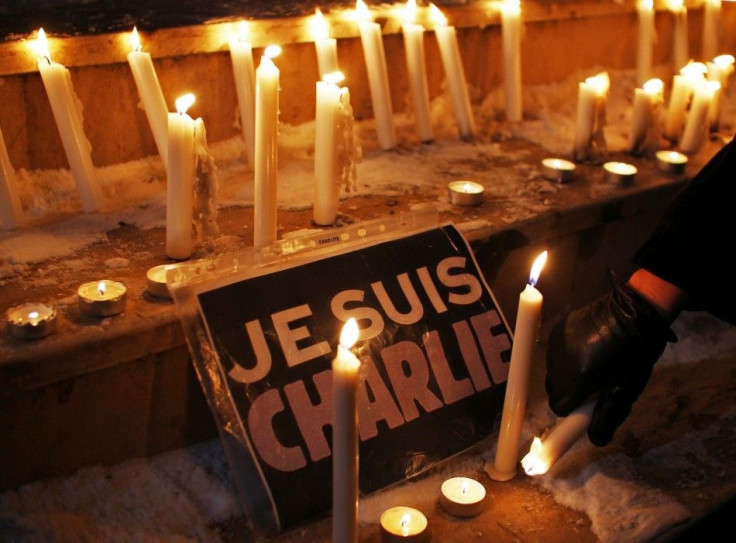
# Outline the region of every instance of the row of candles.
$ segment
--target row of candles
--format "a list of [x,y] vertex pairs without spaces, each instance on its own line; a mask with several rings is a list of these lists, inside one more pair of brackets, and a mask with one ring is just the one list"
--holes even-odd
[[[252,49],[247,37],[247,26],[243,23],[239,34],[230,40],[230,49],[247,157],[255,172],[256,199],[255,244],[259,247],[275,240],[278,98],[278,70],[271,60],[273,48],[266,48],[258,71],[254,70]],[[316,9],[313,30],[321,81],[317,83],[317,113],[315,147],[315,223],[322,225],[332,224],[336,217],[341,168],[336,157],[340,154],[335,127],[340,121],[335,112],[350,108],[347,88],[338,90],[336,40],[329,37],[329,26],[320,11]],[[39,67],[85,212],[98,211],[102,205],[102,196],[90,156],[91,148],[85,136],[69,72],[63,65],[51,61],[42,30],[39,34]],[[381,29],[363,0],[357,0],[355,12],[363,48],[379,145],[386,150],[395,147],[396,140]],[[171,161],[168,148],[169,129],[181,136],[195,122],[186,119],[186,108],[177,108],[179,120],[169,113],[149,54],[142,50],[138,34],[134,28],[128,60],[164,167]],[[433,3],[429,8],[445,72],[459,133],[463,139],[473,139],[475,128],[455,28],[447,24],[447,19]],[[424,27],[418,23],[416,0],[408,0],[404,8],[402,28],[417,131],[422,142],[432,140],[423,37]],[[178,137],[174,145],[184,145],[172,153],[178,157],[168,174],[178,195],[167,199],[174,207],[167,209],[167,224],[171,224],[169,257],[185,259],[190,253],[187,204],[192,199],[181,194],[190,192],[192,166],[190,138]],[[505,0],[501,6],[507,120],[514,122],[522,119],[520,42],[522,30],[520,0]],[[25,221],[13,180],[13,171],[0,133],[0,225],[7,229],[16,228]],[[587,81],[581,84],[574,154],[589,141],[586,131],[595,130],[603,88]],[[638,5],[639,23],[638,75],[642,77],[650,71],[654,33],[652,0],[642,0]],[[707,53],[717,48],[720,19],[720,0],[708,0],[705,5],[703,52]],[[672,0],[668,6],[676,19],[673,57],[680,60],[683,44],[687,61],[687,42],[686,9],[681,0]],[[635,121],[631,137],[638,142],[646,124],[640,121],[649,109],[635,105]],[[696,147],[701,131],[686,131],[684,150]],[[699,85],[696,90],[701,102],[708,101],[707,94],[718,94],[715,86]],[[677,101],[678,111],[687,104],[687,99]],[[257,94],[263,98],[256,104]]]

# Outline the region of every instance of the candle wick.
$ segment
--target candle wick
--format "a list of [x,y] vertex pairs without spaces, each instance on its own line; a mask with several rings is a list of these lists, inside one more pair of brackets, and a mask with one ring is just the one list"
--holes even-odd
[[47,55],[43,55],[43,57],[50,66],[52,63],[50,58],[51,57]]

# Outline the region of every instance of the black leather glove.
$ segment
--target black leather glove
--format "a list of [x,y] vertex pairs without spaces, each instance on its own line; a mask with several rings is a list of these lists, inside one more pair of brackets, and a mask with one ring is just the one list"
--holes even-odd
[[551,409],[559,416],[566,416],[595,393],[600,394],[588,432],[589,441],[598,446],[604,446],[610,442],[615,431],[629,415],[632,405],[643,390],[651,374],[653,366],[663,352],[667,342],[675,342],[677,339],[664,318],[636,292],[626,285],[619,284],[611,272],[612,291],[587,305],[572,312],[554,327],[550,335],[547,356],[547,374],[545,383]]

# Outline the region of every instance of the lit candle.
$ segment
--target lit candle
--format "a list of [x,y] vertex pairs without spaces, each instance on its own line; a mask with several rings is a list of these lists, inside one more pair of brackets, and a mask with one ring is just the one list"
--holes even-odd
[[710,106],[716,94],[720,88],[720,83],[714,81],[702,80],[695,87],[692,101],[683,133],[679,146],[680,150],[685,153],[693,153],[699,149],[707,132],[708,126],[708,115]]
[[709,108],[709,124],[711,132],[717,132],[720,126],[721,108],[722,99],[724,95],[729,76],[733,73],[734,67],[734,56],[729,54],[716,56],[712,61],[707,63],[708,73],[708,80],[720,82],[720,87],[715,93]]
[[429,106],[429,92],[425,64],[426,64],[423,38],[424,30],[423,26],[416,23],[416,0],[407,0],[404,10],[404,19],[402,23],[402,31],[404,42],[407,68],[413,101],[413,110],[419,139],[424,142],[432,141],[433,135]]
[[521,464],[527,475],[540,475],[546,473],[562,455],[570,449],[586,432],[589,427],[595,405],[597,400],[591,400],[560,421],[543,441],[535,437],[528,454],[523,457]]
[[167,166],[168,110],[150,54],[143,51],[139,35],[136,27],[134,27],[130,39],[132,49],[127,58],[132,74],[134,78],[140,99],[155,141],[159,153],[165,169]]
[[162,299],[171,299],[171,294],[168,289],[167,280],[167,275],[168,271],[177,267],[177,264],[163,264],[151,268],[146,272],[147,284],[146,290],[151,296]]
[[333,501],[332,542],[357,542],[358,486],[358,427],[357,390],[360,366],[360,360],[350,351],[359,336],[359,329],[355,318],[350,318],[342,328],[336,357],[332,360],[333,402],[333,446],[332,451],[333,473]]
[[703,58],[712,58],[718,53],[721,34],[720,24],[721,10],[721,0],[704,0],[704,5],[702,44],[702,49],[701,54]]
[[504,481],[512,479],[517,473],[520,437],[526,406],[530,369],[542,314],[543,296],[535,287],[542,269],[546,263],[547,251],[543,251],[536,259],[532,267],[528,283],[520,295],[507,382],[495,460],[489,472],[493,480]]
[[627,185],[633,182],[638,170],[634,165],[622,162],[611,161],[604,163],[603,167],[608,181],[616,184]]
[[248,24],[242,20],[239,25],[237,34],[230,39],[229,46],[240,116],[241,129],[245,145],[247,159],[250,166],[254,168],[255,160],[255,77],[251,43],[248,40]]
[[521,54],[521,38],[522,28],[520,0],[505,0],[501,6],[502,33],[504,61],[506,108],[506,117],[509,122],[518,122],[522,120]]
[[329,225],[335,222],[337,215],[339,189],[343,176],[343,162],[340,157],[345,154],[341,146],[341,130],[350,114],[350,97],[348,89],[338,87],[337,83],[343,79],[341,71],[325,75],[324,80],[316,82],[316,106],[314,163],[315,173],[314,205],[313,220],[317,225]]
[[0,128],[0,228],[7,230],[12,230],[17,228],[25,222],[25,218],[17,188],[17,178],[13,167],[9,158],[2,131]]
[[603,134],[607,96],[610,85],[610,80],[607,72],[602,72],[579,83],[576,126],[573,155],[578,160],[583,160],[591,156],[596,141],[605,142]]
[[575,172],[576,167],[574,163],[565,159],[555,158],[546,158],[542,160],[543,176],[548,179],[562,183],[568,182],[572,180]]
[[397,506],[386,510],[382,514],[380,518],[381,530],[381,539],[382,543],[394,543],[419,542],[424,541],[428,538],[426,532],[428,523],[425,515],[420,511],[411,507],[401,506]]
[[465,477],[453,477],[443,482],[441,488],[440,501],[440,505],[450,514],[457,517],[472,517],[478,515],[482,511],[486,492],[482,484],[473,479]]
[[473,140],[475,132],[475,127],[463,64],[458,45],[456,29],[448,25],[446,18],[434,4],[429,4],[434,24],[434,30],[438,45],[448,87],[452,101],[452,105],[460,136],[464,140]]
[[638,19],[638,38],[637,61],[637,84],[642,85],[650,76],[652,65],[654,38],[655,34],[654,25],[654,17],[653,0],[639,0],[637,7]]
[[25,303],[8,309],[6,315],[6,324],[10,335],[15,338],[28,340],[33,339],[39,339],[50,335],[56,328],[56,322],[57,312],[55,308],[46,304],[40,303]]
[[166,253],[168,257],[180,260],[190,258],[192,251],[192,229],[194,190],[194,182],[196,173],[195,122],[186,112],[195,100],[194,94],[186,94],[176,100],[177,113],[168,113],[168,170],[166,224]]
[[82,284],[77,291],[79,307],[82,313],[89,316],[100,317],[107,317],[116,315],[122,312],[125,308],[127,293],[126,286],[119,282],[108,280],[102,280]]
[[673,18],[673,57],[674,70],[677,71],[687,64],[689,60],[688,32],[687,8],[684,4],[684,0],[668,0],[668,6]]
[[632,116],[632,126],[629,134],[628,151],[634,154],[643,154],[649,151],[655,150],[659,143],[658,122],[659,112],[663,99],[663,91],[664,85],[661,79],[650,79],[640,88],[635,89]]
[[325,75],[339,70],[337,58],[337,40],[329,37],[329,27],[320,9],[316,9],[314,17],[312,21],[312,29],[315,42],[315,47],[317,58],[319,76],[322,80]]
[[688,161],[687,156],[680,152],[669,150],[661,150],[656,153],[657,165],[659,170],[664,173],[677,176],[683,174]]
[[385,56],[382,38],[381,27],[376,23],[372,21],[370,12],[363,0],[356,0],[356,6],[357,18],[359,22],[359,29],[366,67],[379,146],[384,150],[393,148],[396,144],[396,137],[393,119],[391,96]]
[[64,66],[51,60],[45,33],[41,28],[38,33],[37,45],[39,54],[38,67],[51,107],[62,142],[76,185],[85,212],[91,213],[100,209],[103,200],[102,193],[91,158],[91,146],[83,130],[82,106],[74,91],[69,70]]
[[687,108],[691,98],[694,88],[698,81],[702,81],[707,70],[705,64],[697,62],[690,62],[681,69],[679,74],[674,76],[672,88],[664,125],[664,136],[668,139],[673,142],[677,141],[682,133],[686,120]]
[[277,228],[277,189],[279,90],[280,71],[272,60],[281,53],[280,47],[272,45],[266,48],[256,73],[256,101],[255,162],[254,175],[255,179],[254,202],[254,247],[259,248],[276,241]]
[[453,205],[466,206],[476,206],[482,204],[483,200],[484,187],[479,183],[467,180],[452,181],[448,185],[450,200]]

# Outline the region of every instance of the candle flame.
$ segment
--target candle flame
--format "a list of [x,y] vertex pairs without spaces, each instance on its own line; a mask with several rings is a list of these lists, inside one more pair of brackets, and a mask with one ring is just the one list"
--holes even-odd
[[39,28],[36,43],[35,41],[35,46],[38,56],[46,58],[50,63],[51,59],[49,49],[48,42],[45,31],[41,28]]
[[100,296],[104,296],[106,292],[106,285],[104,281],[100,281],[97,286],[97,291]]
[[663,93],[664,85],[663,81],[657,78],[653,78],[646,81],[642,86],[643,90],[648,94],[657,95]]
[[344,74],[340,71],[334,71],[336,72],[331,72],[324,75],[322,79],[326,82],[330,84],[334,84],[336,85],[344,80],[345,78]]
[[408,536],[410,532],[411,516],[409,513],[405,513],[400,519],[400,523],[402,530],[404,536]]
[[460,487],[461,493],[464,495],[468,492],[469,488],[469,484],[467,480],[463,480]]
[[519,10],[521,6],[521,4],[520,0],[504,0],[503,4],[502,5],[502,9],[508,10],[512,12],[515,11]]
[[249,25],[245,20],[239,22],[236,37],[237,41],[243,43],[247,42],[249,37],[250,32]]
[[521,464],[527,475],[540,475],[546,473],[549,469],[550,466],[542,459],[543,445],[541,439],[538,437],[534,437],[530,450],[522,459]]
[[39,313],[36,311],[32,311],[28,313],[28,318],[31,319],[36,319],[39,317]]
[[688,64],[680,69],[680,74],[685,77],[689,79],[695,79],[704,77],[707,72],[707,67],[704,63],[700,62],[689,62]]
[[417,7],[416,0],[407,0],[407,1],[404,7],[403,16],[404,21],[408,23],[414,23],[416,20],[417,11]]
[[363,0],[356,0],[356,17],[358,21],[372,21],[372,16],[368,7]]
[[351,349],[357,340],[359,335],[359,330],[356,319],[351,317],[345,324],[342,329],[339,342],[341,346],[347,349]]
[[313,36],[315,41],[323,39],[327,39],[329,36],[329,28],[327,23],[320,9],[316,7],[315,11],[315,15],[312,20],[311,25]]
[[177,112],[181,115],[184,115],[187,111],[190,106],[195,102],[195,95],[191,93],[186,93],[188,94],[183,95],[176,99],[175,103]]
[[531,286],[535,286],[538,280],[542,270],[546,264],[548,252],[545,250],[536,258],[531,269],[531,271],[529,279],[529,283]]
[[434,3],[430,3],[429,10],[430,8],[430,16],[432,21],[435,26],[445,26],[449,23],[446,17],[442,12]]
[[724,54],[717,56],[713,59],[713,63],[720,67],[732,67],[735,61],[735,57],[730,54]]
[[603,95],[609,91],[610,85],[610,80],[609,76],[607,72],[602,72],[595,75],[585,79],[585,83],[592,87],[595,92],[599,95]]
[[720,82],[716,81],[705,80],[698,82],[698,91],[709,96],[713,96],[715,94],[720,90],[721,86]]
[[641,8],[649,11],[653,9],[653,0],[640,0],[639,5]]
[[269,45],[264,49],[263,56],[267,58],[271,59],[275,58],[281,54],[282,48],[278,45]]
[[142,46],[138,31],[137,32],[137,27],[134,26],[130,36],[130,40],[131,48],[133,51],[137,52],[142,50]]
[[679,12],[684,9],[684,0],[668,0],[667,5],[670,11],[675,12]]

